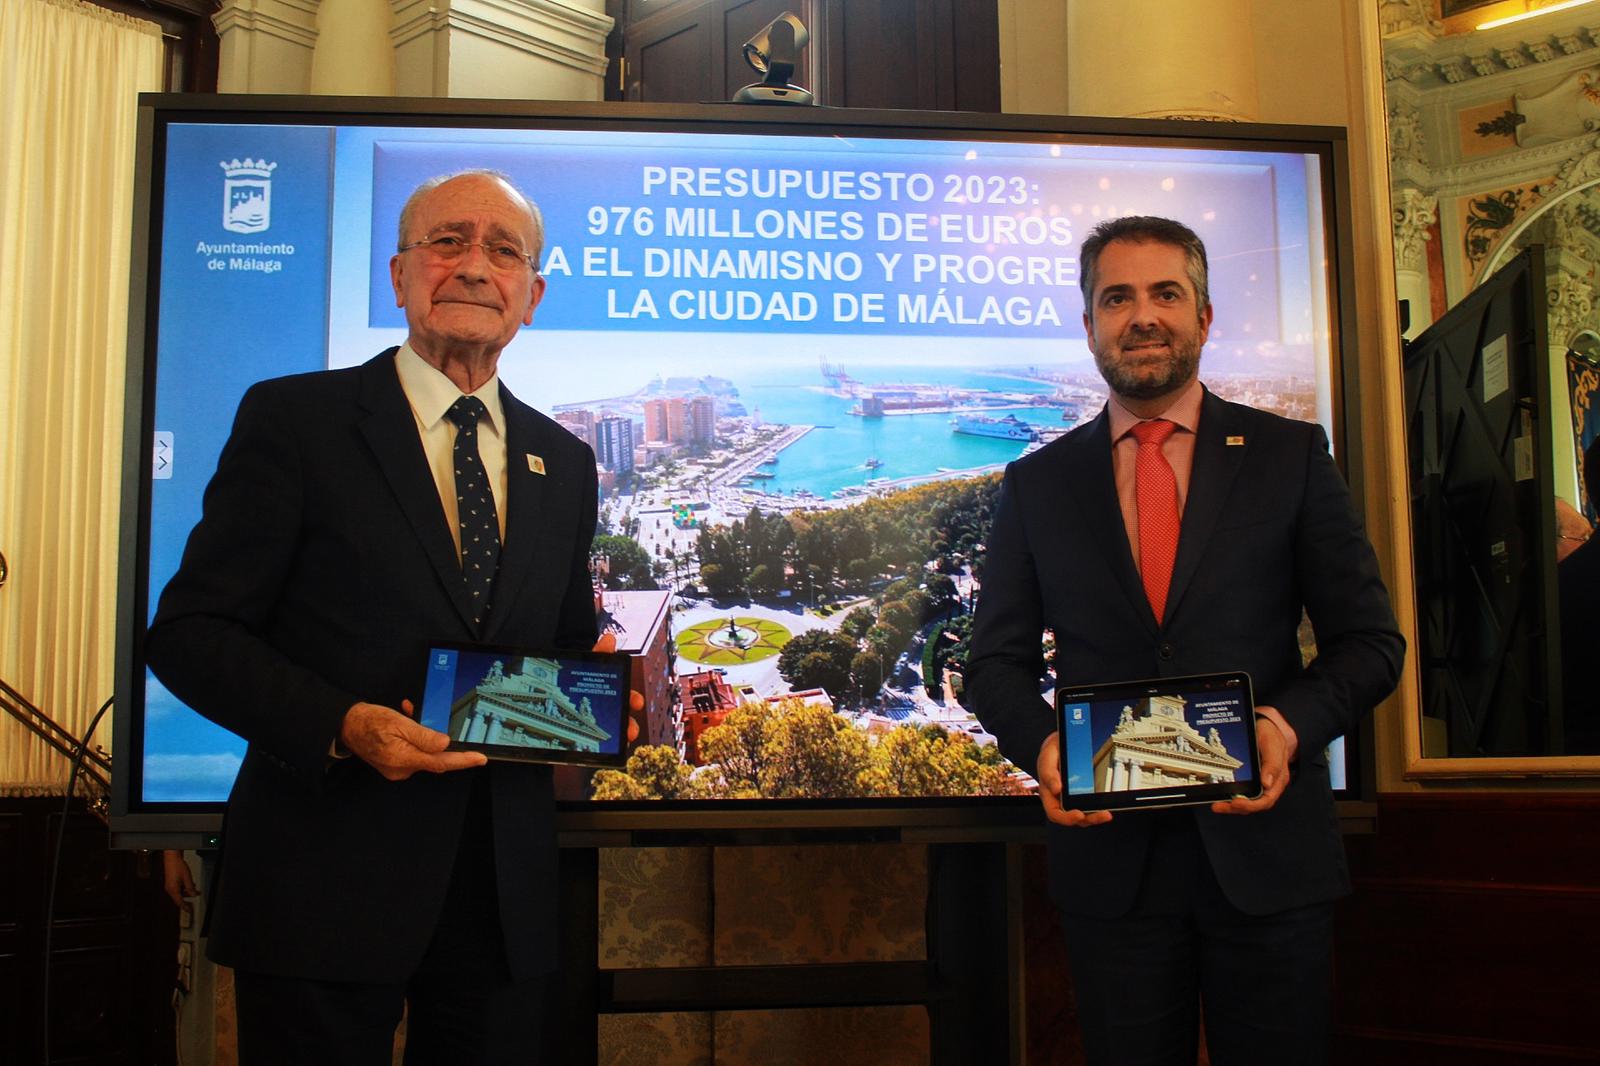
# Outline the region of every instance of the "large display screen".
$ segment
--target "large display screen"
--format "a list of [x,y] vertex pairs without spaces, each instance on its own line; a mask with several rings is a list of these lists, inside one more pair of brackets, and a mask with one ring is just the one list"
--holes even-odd
[[141,664],[139,636],[179,559],[243,390],[265,377],[358,364],[406,338],[388,275],[401,203],[422,180],[471,167],[506,173],[544,212],[546,298],[498,364],[505,384],[593,445],[603,468],[598,580],[613,599],[665,597],[663,678],[639,759],[572,787],[567,797],[588,802],[722,800],[907,801],[1026,796],[1034,782],[1004,761],[961,701],[961,669],[992,502],[1004,464],[1098,415],[1107,393],[1085,344],[1077,248],[1095,222],[1125,214],[1162,214],[1188,223],[1208,244],[1215,317],[1200,376],[1215,393],[1321,424],[1340,442],[1337,199],[1343,131],[807,109],[683,108],[394,102],[354,114],[318,102],[146,97],[135,311],[144,315],[130,354],[130,431],[118,764],[123,813],[211,809],[225,799],[246,744],[177,701]]

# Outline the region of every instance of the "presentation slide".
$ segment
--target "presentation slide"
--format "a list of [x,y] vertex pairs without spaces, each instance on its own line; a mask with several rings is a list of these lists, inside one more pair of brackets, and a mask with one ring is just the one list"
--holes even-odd
[[[1097,221],[1133,213],[1184,220],[1207,242],[1215,317],[1200,376],[1217,394],[1332,427],[1330,292],[1321,156],[1303,153],[840,133],[826,136],[670,131],[220,124],[170,124],[158,194],[160,256],[148,590],[151,614],[180,557],[243,390],[262,378],[360,364],[407,336],[388,274],[401,204],[420,181],[470,167],[501,170],[542,207],[547,235],[540,265],[549,287],[534,319],[501,355],[500,376],[515,394],[588,439],[602,460],[602,533],[637,545],[639,575],[621,587],[670,591],[678,676],[715,670],[737,702],[773,702],[813,690],[881,747],[894,729],[937,727],[979,769],[925,787],[1027,792],[1033,782],[1008,764],[995,776],[993,742],[959,704],[959,651],[980,585],[981,522],[1004,464],[1097,416],[1107,395],[1084,340],[1078,247]],[[146,676],[142,803],[224,800],[245,742],[201,718]],[[847,639],[836,670],[785,660],[784,645]],[[894,771],[863,772],[859,794],[919,794]],[[678,750],[703,796],[718,795],[700,763],[708,746],[684,742]],[[727,786],[764,794],[761,781]]]
[[1066,704],[1062,709],[1065,756],[1064,781],[1069,796],[1146,789],[1164,789],[1253,780],[1246,729],[1253,728],[1253,718],[1247,720],[1246,694],[1237,690],[1210,690],[1151,696],[1138,695]]

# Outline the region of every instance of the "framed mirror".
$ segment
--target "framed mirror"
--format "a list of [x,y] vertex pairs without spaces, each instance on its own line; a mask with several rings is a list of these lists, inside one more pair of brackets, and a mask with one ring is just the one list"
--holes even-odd
[[[1414,521],[1422,695],[1420,711],[1406,721],[1407,777],[1600,776],[1600,751],[1585,685],[1563,685],[1563,631],[1587,628],[1587,599],[1600,607],[1600,579],[1589,594],[1558,578],[1576,570],[1557,560],[1588,537],[1597,512],[1583,479],[1582,450],[1600,434],[1600,270],[1600,3],[1541,13],[1520,2],[1443,4],[1438,0],[1378,0],[1387,108],[1397,287],[1407,341],[1420,339],[1450,309],[1494,303],[1492,280],[1516,260],[1529,271],[1519,298],[1534,303],[1537,323],[1486,310],[1475,330],[1459,325],[1453,369],[1487,453],[1502,451],[1509,480],[1498,495],[1466,476],[1478,493],[1459,491],[1452,498],[1459,509],[1471,498],[1486,518],[1476,567],[1461,567],[1448,579],[1437,564],[1449,536],[1423,518]],[[1420,413],[1408,354],[1408,430],[1413,502],[1443,489],[1439,433],[1451,430],[1444,400],[1432,399],[1433,422]],[[1495,345],[1503,333],[1529,353],[1531,373],[1520,374]],[[1506,614],[1451,614],[1468,600],[1499,601]],[[1565,658],[1581,666],[1585,639],[1573,634]],[[1483,24],[1519,12],[1530,17],[1498,26]],[[1458,581],[1441,602],[1438,585]],[[1450,461],[1471,462],[1469,447]]]

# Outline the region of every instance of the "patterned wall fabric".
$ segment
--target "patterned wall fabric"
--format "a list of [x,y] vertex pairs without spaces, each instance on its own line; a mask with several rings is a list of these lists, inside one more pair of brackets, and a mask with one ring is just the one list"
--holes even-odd
[[[603,849],[599,859],[599,964],[606,968],[806,964],[920,960],[926,958],[927,851],[922,845]],[[929,1054],[928,1018],[921,1006],[609,1015],[599,1020],[600,1061],[605,1066],[897,1066],[927,1063]]]

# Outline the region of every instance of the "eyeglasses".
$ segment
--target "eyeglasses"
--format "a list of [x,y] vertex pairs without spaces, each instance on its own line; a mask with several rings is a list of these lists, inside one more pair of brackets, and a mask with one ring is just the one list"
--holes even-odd
[[434,261],[445,264],[455,264],[473,247],[481,248],[492,269],[506,273],[519,271],[525,266],[537,272],[537,265],[534,259],[515,244],[504,240],[469,241],[455,234],[442,234],[438,236],[431,236],[399,247],[398,252],[403,253],[413,249],[422,248]]

